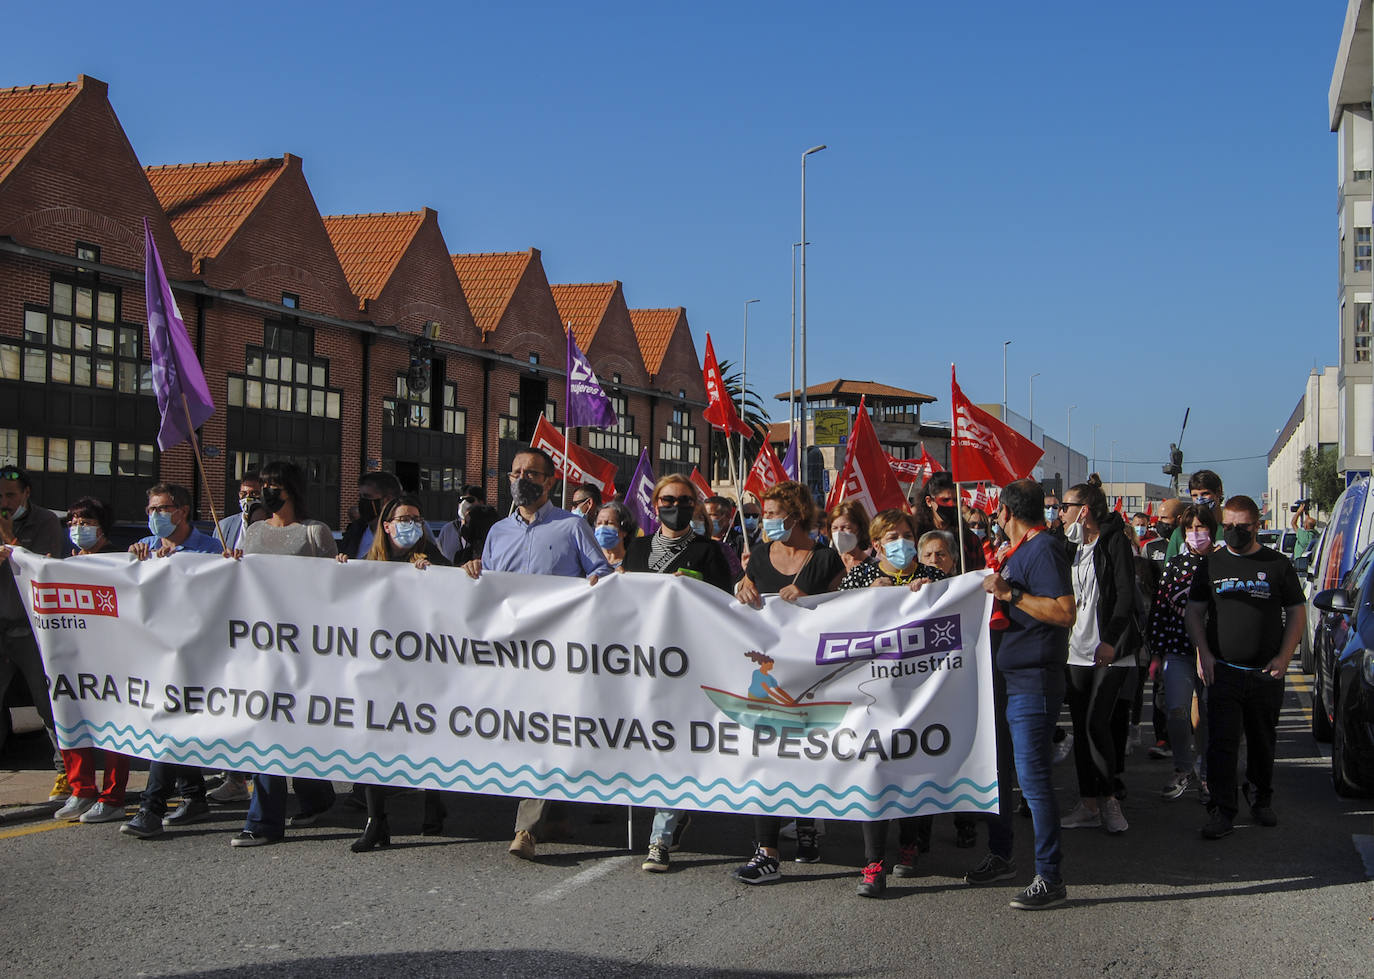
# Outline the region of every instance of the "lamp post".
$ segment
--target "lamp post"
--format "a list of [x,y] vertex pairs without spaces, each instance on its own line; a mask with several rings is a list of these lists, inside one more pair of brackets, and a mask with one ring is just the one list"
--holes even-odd
[[1008,340],[1003,342],[1003,380],[1002,415],[1001,419],[1005,424],[1007,420],[1007,348],[1012,341]]
[[1033,399],[1034,381],[1036,377],[1040,376],[1041,371],[1030,374],[1029,383],[1028,405],[1029,435],[1034,442],[1034,404]]
[[800,326],[801,358],[799,416],[800,426],[798,461],[798,471],[802,485],[807,485],[808,469],[806,411],[807,366],[807,336],[806,332],[807,316],[806,255],[808,241],[806,233],[806,157],[827,148],[824,143],[810,148],[801,154],[801,219],[800,250]]
[[1097,432],[1100,427],[1100,424],[1094,424],[1093,429],[1092,454],[1092,467],[1095,472],[1096,470],[1096,456]]
[[796,241],[791,248],[791,308],[790,312],[791,326],[789,394],[789,440],[794,436],[797,428],[796,409],[796,383],[797,379],[796,362],[797,318],[796,298],[797,288],[797,249],[802,244]]
[[1072,411],[1076,409],[1077,404],[1068,406],[1066,417],[1066,461],[1065,472],[1067,476],[1067,483],[1073,484],[1072,475],[1071,419]]
[[1112,484],[1116,484],[1115,461],[1115,449],[1117,444],[1117,440],[1111,440],[1110,457],[1110,480]]
[[[739,413],[742,421],[745,416],[745,406],[747,387],[747,338],[749,311],[749,306],[753,303],[759,302],[759,299],[751,299],[744,302],[743,346],[741,378],[740,405]],[[745,436],[740,434],[740,472],[742,473],[744,469]]]

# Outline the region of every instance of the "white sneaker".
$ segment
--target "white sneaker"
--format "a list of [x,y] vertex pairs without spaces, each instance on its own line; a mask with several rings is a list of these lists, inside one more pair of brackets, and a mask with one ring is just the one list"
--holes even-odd
[[73,795],[67,799],[66,803],[53,814],[53,819],[60,821],[75,821],[96,804],[96,799],[92,797],[80,797]]
[[1065,829],[1080,828],[1096,828],[1102,825],[1101,813],[1090,809],[1085,802],[1080,800],[1079,804],[1069,813],[1061,818],[1061,828]]
[[100,823],[124,820],[126,814],[123,806],[116,806],[98,800],[88,811],[81,815],[80,822],[85,823]]
[[1130,827],[1121,809],[1120,803],[1115,797],[1109,797],[1102,801],[1100,814],[1102,827],[1110,834],[1116,835],[1124,832]]
[[1054,753],[1053,762],[1057,764],[1061,763],[1072,755],[1074,743],[1074,735],[1070,730],[1062,741],[1054,745]]
[[1174,800],[1179,798],[1190,788],[1193,783],[1195,776],[1192,770],[1181,772],[1175,771],[1172,777],[1164,786],[1161,791],[1162,798],[1166,800]]
[[242,776],[235,774],[228,774],[222,785],[207,793],[207,798],[214,803],[225,804],[247,801],[250,797],[246,782]]

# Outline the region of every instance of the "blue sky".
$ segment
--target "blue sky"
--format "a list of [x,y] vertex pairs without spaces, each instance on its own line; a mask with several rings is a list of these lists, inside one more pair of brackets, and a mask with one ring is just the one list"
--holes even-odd
[[1326,96],[1346,2],[1169,2],[1133,6],[1095,2],[942,4],[915,3],[486,4],[291,4],[273,9],[146,3],[136,16],[111,17],[109,5],[21,6],[8,12],[0,86],[66,80],[84,72],[109,82],[111,100],[142,162],[152,164],[299,154],[322,213],[435,208],[452,251],[541,249],[551,282],[622,280],[631,306],[686,305],[700,350],[709,329],[721,357],[739,357],[744,300],[751,298],[749,378],[766,399],[788,387],[790,246],[799,236],[799,154],[810,145],[829,144],[808,163],[809,380],[871,379],[938,395],[929,417],[948,417],[948,363],[957,361],[962,388],[977,401],[1001,400],[1003,340],[1009,340],[1009,406],[1025,414],[1030,373],[1035,372],[1035,418],[1060,439],[1073,403],[1073,447],[1090,454],[1094,424],[1100,470],[1116,440],[1119,476],[1163,481],[1158,471],[1188,405],[1187,461],[1261,457],[1215,464],[1232,491],[1263,492],[1266,453],[1300,395],[1307,370],[1336,359],[1335,137],[1328,132]]

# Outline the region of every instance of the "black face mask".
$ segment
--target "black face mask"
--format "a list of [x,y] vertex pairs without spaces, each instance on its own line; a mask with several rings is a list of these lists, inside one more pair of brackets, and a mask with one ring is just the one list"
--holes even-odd
[[285,496],[281,488],[277,487],[264,487],[261,496],[261,502],[267,508],[269,512],[275,514],[283,508],[286,502]]
[[1243,552],[1249,548],[1254,539],[1251,530],[1247,527],[1233,525],[1225,528],[1224,533],[1224,541],[1231,550],[1237,552]]
[[530,507],[543,496],[544,486],[542,482],[523,477],[511,483],[511,493],[514,503],[519,507]]
[[680,531],[689,526],[695,510],[693,506],[662,506],[657,509],[657,513],[660,523],[668,529],[674,531]]
[[937,505],[935,509],[942,523],[947,527],[952,527],[956,525],[958,521],[958,510],[956,506],[950,505]]
[[361,519],[370,524],[375,523],[380,516],[383,508],[383,501],[380,499],[374,499],[359,496],[358,507]]

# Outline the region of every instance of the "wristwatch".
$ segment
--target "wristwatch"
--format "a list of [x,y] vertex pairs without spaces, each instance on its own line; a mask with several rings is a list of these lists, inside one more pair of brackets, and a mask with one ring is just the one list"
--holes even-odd
[[1024,593],[1020,587],[1013,585],[1011,588],[1011,593],[1008,601],[1010,606],[1014,606],[1018,605],[1022,598]]

